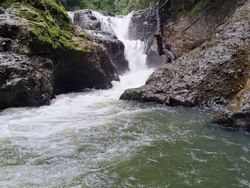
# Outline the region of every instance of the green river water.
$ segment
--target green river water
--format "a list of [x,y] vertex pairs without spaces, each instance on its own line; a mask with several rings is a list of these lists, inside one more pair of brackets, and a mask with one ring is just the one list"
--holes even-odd
[[[167,187],[180,188],[184,187],[221,188],[250,187],[250,137],[247,133],[225,130],[215,126],[209,125],[212,113],[195,109],[173,108],[165,107],[152,104],[144,104],[107,99],[104,104],[102,99],[95,101],[94,105],[78,104],[88,96],[80,94],[71,95],[64,95],[55,100],[51,106],[36,108],[8,109],[0,114],[1,133],[0,142],[0,187],[115,187],[153,187]],[[62,106],[68,105],[68,109],[58,109]],[[70,110],[75,109],[75,105],[79,106],[77,110]],[[84,109],[88,105],[88,112]]]

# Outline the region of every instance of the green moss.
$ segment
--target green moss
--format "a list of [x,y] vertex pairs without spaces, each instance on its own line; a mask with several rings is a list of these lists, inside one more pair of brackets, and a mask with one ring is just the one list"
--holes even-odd
[[193,16],[197,14],[206,6],[209,1],[210,0],[199,0],[193,1],[193,4],[192,1],[187,1],[188,3],[183,2],[183,0],[178,0],[181,2],[176,3],[176,5],[175,9],[177,9],[177,15],[180,16]]
[[[42,46],[53,50],[74,49],[80,51],[90,51],[92,47],[88,42],[89,38],[85,35],[81,33],[78,34],[79,40],[74,40],[75,35],[76,35],[74,27],[64,8],[58,0],[5,0],[3,4],[4,8],[12,8],[16,9],[20,17],[25,18],[28,22],[31,28],[30,33],[33,40],[34,46]],[[78,43],[80,39],[81,43]]]
[[130,90],[126,90],[122,95],[120,99],[131,100],[140,100],[141,99],[141,95],[138,91],[131,89]]
[[201,0],[197,2],[192,8],[190,12],[191,17],[192,16],[197,14],[198,13],[205,7],[209,0]]

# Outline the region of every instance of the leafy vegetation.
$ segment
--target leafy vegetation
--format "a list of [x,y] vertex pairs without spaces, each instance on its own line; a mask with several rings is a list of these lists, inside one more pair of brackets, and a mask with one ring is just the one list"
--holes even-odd
[[150,6],[152,6],[155,1],[156,0],[61,0],[61,1],[68,10],[87,9],[93,9],[101,11],[105,11],[113,13],[126,14],[131,11],[134,10],[146,8]]

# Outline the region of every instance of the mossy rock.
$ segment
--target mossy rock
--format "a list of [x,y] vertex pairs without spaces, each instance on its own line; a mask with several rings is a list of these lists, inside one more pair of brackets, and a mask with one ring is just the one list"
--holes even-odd
[[2,5],[5,9],[9,9],[16,13],[20,17],[25,20],[28,24],[30,35],[31,36],[27,38],[33,38],[30,42],[30,47],[32,51],[36,54],[41,54],[43,55],[47,53],[55,52],[67,49],[70,49],[84,52],[88,52],[92,51],[94,47],[91,40],[88,35],[82,32],[77,32],[73,25],[64,8],[58,0],[5,0]]
[[125,100],[135,100],[140,101],[142,100],[140,92],[135,89],[130,89],[126,90],[121,96],[120,99]]
[[53,60],[54,68],[54,91],[56,94],[77,91],[87,88],[108,88],[112,86],[111,81],[115,79],[117,74],[111,60],[106,51],[106,49],[96,43],[83,31],[79,28],[75,27],[68,16],[66,11],[59,1],[60,0],[4,0],[0,6],[3,10],[0,16],[0,37],[6,38],[10,38],[14,45],[12,45],[10,50],[14,53],[30,56],[39,56]]

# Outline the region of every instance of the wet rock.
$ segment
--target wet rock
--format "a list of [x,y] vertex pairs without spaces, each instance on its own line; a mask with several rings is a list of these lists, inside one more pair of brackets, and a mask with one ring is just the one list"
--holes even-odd
[[146,54],[147,55],[146,60],[146,64],[151,68],[155,68],[166,63],[171,63],[176,58],[174,53],[173,53],[170,48],[169,50],[165,49],[164,53],[160,55],[159,54],[158,48],[157,44],[156,39],[152,39],[154,40],[152,45],[151,45],[149,49],[147,49]]
[[247,1],[244,5],[239,8],[235,12],[226,22],[216,29],[216,35],[208,42],[179,58],[171,64],[163,65],[150,76],[145,85],[140,88],[127,90],[120,98],[123,99],[138,100],[148,102],[156,102],[173,106],[179,105],[191,107],[195,106],[206,107],[222,107],[230,102],[234,97],[242,88],[249,76],[248,71],[250,61],[248,60],[250,45],[250,24],[249,20],[250,14],[250,1]]
[[244,89],[239,92],[228,106],[224,109],[217,113],[215,117],[213,118],[213,122],[216,123],[223,125],[225,127],[235,128],[244,130],[249,131],[250,131],[250,80],[248,80],[246,85]]
[[70,51],[66,52],[59,57],[58,56],[57,63],[55,66],[55,90],[56,94],[69,92],[70,91],[79,91],[85,88],[89,88],[104,89],[112,87],[111,80],[118,80],[118,76],[114,70],[115,70],[113,66],[110,62],[110,59],[106,52],[106,50],[98,46],[97,46],[94,53],[89,51],[89,54],[84,54],[80,52]]
[[[102,28],[100,20],[95,15],[91,10],[81,10],[74,13],[74,23],[78,26],[79,26],[90,34],[94,41],[104,46],[111,59],[114,70],[112,70],[118,74],[121,74],[129,70],[128,62],[125,57],[124,52],[124,45],[115,35],[111,28],[107,26],[106,28]],[[104,16],[113,16],[106,13]]]
[[0,44],[0,51],[1,55],[0,64],[0,99],[0,108],[23,106],[37,106],[49,103],[51,97],[55,94],[78,91],[87,88],[110,88],[112,80],[117,80],[118,76],[116,70],[109,56],[103,46],[96,43],[84,32],[76,27],[74,27],[63,8],[59,3],[56,7],[48,1],[39,6],[31,2],[30,3],[24,2],[21,7],[18,1],[14,6],[7,4],[5,8],[1,8],[2,4],[0,6]]
[[155,12],[151,9],[146,9],[142,10],[134,11],[132,17],[131,16],[131,21],[129,27],[129,38],[132,40],[138,40],[145,41],[149,39],[147,38],[153,37],[153,36],[156,31],[156,19],[154,13]]
[[124,55],[125,47],[123,43],[115,37],[112,37],[112,36],[108,38],[107,34],[103,36],[107,36],[105,38],[103,37],[96,37],[95,40],[97,43],[101,43],[106,49],[112,61],[114,66],[116,69],[118,74],[122,74],[129,70],[129,64]]
[[12,53],[4,53],[0,52],[0,109],[10,107],[33,106],[38,106],[48,104],[51,99],[53,95],[53,64],[51,60],[44,58],[38,57],[34,57],[30,58],[24,55],[19,55]]
[[91,10],[80,10],[75,12],[74,11],[74,15],[73,20],[74,24],[79,26],[87,30],[101,30],[101,23],[93,14]]

